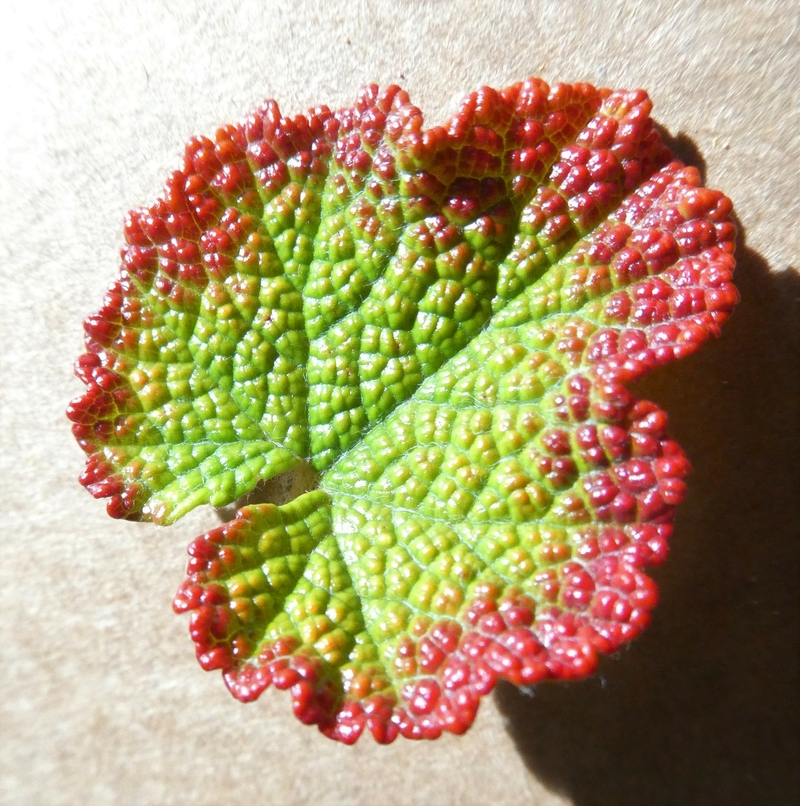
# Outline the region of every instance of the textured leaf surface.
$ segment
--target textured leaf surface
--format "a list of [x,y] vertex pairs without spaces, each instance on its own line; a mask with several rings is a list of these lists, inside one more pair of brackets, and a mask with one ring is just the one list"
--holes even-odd
[[485,88],[470,96],[446,126],[423,130],[422,115],[397,87],[362,89],[354,108],[287,119],[268,101],[241,124],[189,142],[183,169],[171,175],[161,201],[128,217],[122,271],[99,313],[86,321],[87,351],[76,367],[88,390],[68,409],[75,434],[89,458],[81,480],[96,497],[108,497],[110,515],[170,523],[198,504],[225,505],[287,470],[296,484],[286,503],[248,505],[230,522],[191,543],[188,577],[175,598],[175,610],[192,612],[190,630],[203,668],[221,669],[234,696],[251,701],[269,685],[291,689],[296,715],[333,737],[351,743],[367,728],[379,741],[465,731],[499,677],[521,685],[591,674],[599,653],[612,652],[644,629],[658,593],[642,569],[663,560],[689,462],[666,434],[666,416],[655,404],[633,398],[625,385],[658,366],[689,353],[717,331],[737,301],[732,276],[734,232],[727,198],[700,186],[697,171],[674,161],[653,128],[647,94],[545,84],[535,78],[499,92]]

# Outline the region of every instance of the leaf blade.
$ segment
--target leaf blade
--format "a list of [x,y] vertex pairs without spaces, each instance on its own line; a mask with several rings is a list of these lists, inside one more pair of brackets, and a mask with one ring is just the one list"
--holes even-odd
[[[131,222],[123,273],[99,315],[87,323],[88,352],[78,364],[89,391],[70,408],[76,435],[89,455],[84,482],[97,497],[111,496],[110,512],[169,522],[199,503],[226,504],[263,479],[308,462],[322,474],[320,488],[281,506],[246,506],[230,524],[195,540],[189,578],[176,596],[175,609],[192,612],[192,633],[203,668],[221,668],[234,696],[254,700],[269,684],[291,689],[297,717],[348,743],[369,729],[379,742],[463,732],[473,722],[480,699],[503,677],[519,685],[591,674],[598,658],[641,633],[658,596],[644,568],[663,560],[689,462],[666,433],[666,414],[652,403],[636,400],[624,386],[714,337],[739,298],[731,280],[734,236],[729,200],[700,186],[698,172],[673,161],[653,128],[647,94],[545,84],[533,79],[498,92],[485,88],[470,96],[447,126],[423,131],[421,114],[399,88],[364,88],[353,109],[285,120],[272,102],[213,142],[196,139],[186,153],[193,171],[171,177],[164,200]],[[307,551],[275,553],[266,535],[277,529],[315,537]],[[126,324],[146,290],[147,329],[130,336]],[[200,438],[181,444],[192,415],[201,420]]]

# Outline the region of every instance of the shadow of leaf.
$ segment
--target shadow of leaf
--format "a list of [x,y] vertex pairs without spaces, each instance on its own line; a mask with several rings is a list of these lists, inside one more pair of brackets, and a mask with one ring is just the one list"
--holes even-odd
[[[669,560],[653,573],[662,595],[650,629],[619,657],[602,660],[598,677],[580,683],[540,685],[530,696],[506,683],[497,688],[496,700],[507,719],[508,728],[529,768],[546,784],[570,797],[577,806],[650,806],[692,804],[706,806],[799,803],[798,762],[798,667],[800,620],[798,577],[800,538],[800,347],[798,343],[800,272],[771,273],[764,259],[745,247],[741,226],[737,252],[737,283],[743,299],[720,340],[638,384],[636,393],[659,402],[670,414],[671,432],[693,462],[687,499],[679,509]],[[680,143],[681,156],[691,162],[693,144]]]

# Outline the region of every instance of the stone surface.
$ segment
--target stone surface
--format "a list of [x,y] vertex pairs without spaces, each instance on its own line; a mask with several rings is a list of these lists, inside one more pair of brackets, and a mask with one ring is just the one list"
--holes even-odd
[[[17,4],[6,22],[0,116],[0,500],[4,517],[0,596],[0,801],[11,803],[213,803],[233,801],[333,804],[395,803],[630,804],[791,802],[797,794],[797,574],[798,337],[798,226],[797,16],[790,2],[558,3],[407,3],[401,20],[393,3],[120,3],[108,1],[70,7],[57,3]],[[74,480],[84,463],[62,411],[81,386],[71,364],[82,348],[81,319],[96,308],[117,268],[124,213],[155,198],[188,137],[241,117],[262,98],[274,97],[288,113],[316,104],[345,105],[365,82],[401,83],[431,122],[442,122],[463,95],[481,85],[502,86],[530,75],[616,87],[645,87],[680,156],[704,170],[706,184],[731,196],[743,231],[737,275],[743,301],[719,342],[637,388],[671,412],[672,431],[694,462],[688,498],[679,513],[671,558],[656,575],[663,597],[652,627],[623,658],[605,661],[595,682],[539,688],[531,699],[508,687],[484,705],[470,734],[419,744],[338,746],[292,719],[284,695],[272,691],[257,704],[243,707],[195,663],[183,620],[170,615],[169,601],[183,574],[185,544],[219,520],[210,508],[193,513],[171,529],[112,521]]]

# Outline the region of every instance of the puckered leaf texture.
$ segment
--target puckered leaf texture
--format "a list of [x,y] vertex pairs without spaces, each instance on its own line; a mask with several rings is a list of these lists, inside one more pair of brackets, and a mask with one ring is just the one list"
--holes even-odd
[[88,389],[68,407],[75,436],[89,457],[81,480],[113,516],[171,523],[199,504],[227,505],[279,473],[290,491],[282,503],[245,505],[232,521],[196,539],[174,608],[191,612],[190,631],[203,669],[220,669],[234,697],[253,701],[271,684],[291,691],[296,716],[348,744],[368,729],[379,742],[465,732],[482,698],[501,677],[520,685],[589,675],[600,653],[611,653],[642,631],[657,600],[656,586],[642,569],[663,560],[689,464],[666,433],[667,415],[654,404],[634,398],[625,385],[714,337],[738,299],[732,283],[734,236],[729,200],[699,185],[698,171],[675,161],[652,125],[647,94],[528,80],[500,91],[484,88],[469,96],[446,126],[424,129],[422,115],[399,87],[364,87],[352,108],[286,118],[268,101],[241,123],[189,142],[182,169],[171,174],[161,200],[127,216],[121,272],[99,312],[85,321],[87,348],[76,369]]

